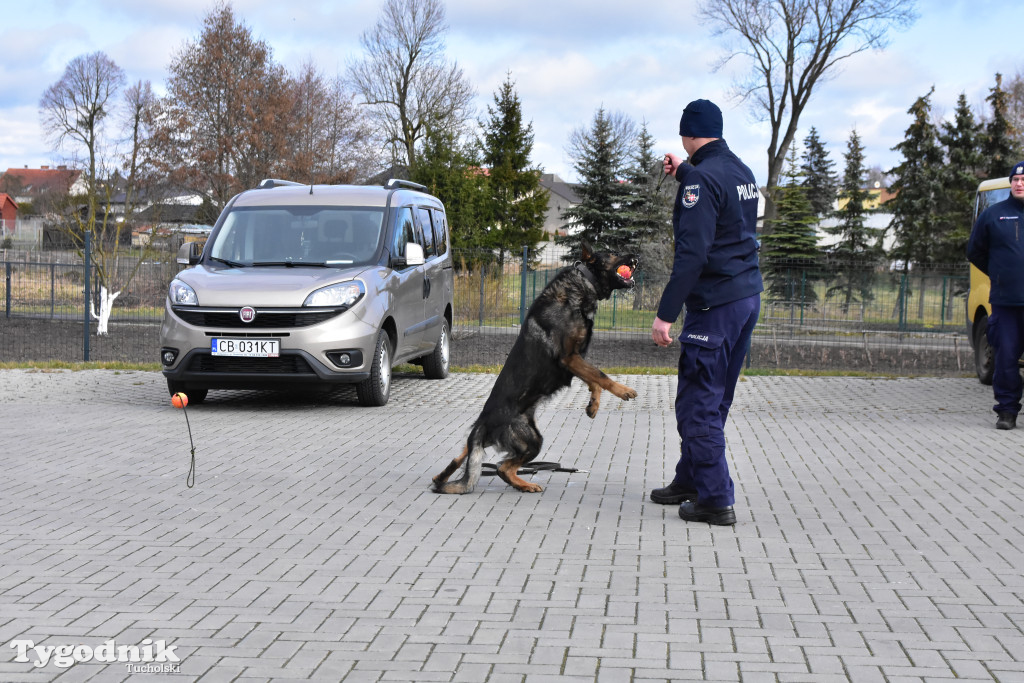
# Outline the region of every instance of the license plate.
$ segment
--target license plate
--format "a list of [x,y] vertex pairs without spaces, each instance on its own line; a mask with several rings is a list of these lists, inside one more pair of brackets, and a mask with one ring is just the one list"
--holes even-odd
[[211,353],[215,356],[248,357],[256,358],[267,357],[278,357],[280,352],[280,341],[276,339],[213,338],[211,342]]

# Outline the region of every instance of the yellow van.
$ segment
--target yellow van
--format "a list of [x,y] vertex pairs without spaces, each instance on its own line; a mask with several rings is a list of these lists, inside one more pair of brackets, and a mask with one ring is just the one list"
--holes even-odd
[[[987,324],[991,309],[989,302],[990,284],[989,278],[972,264],[970,268],[970,287],[967,302],[967,330],[974,352],[976,372],[980,382],[987,385],[992,384],[993,364],[992,350],[988,343],[986,332]],[[1010,189],[1009,179],[1005,177],[983,181],[979,184],[976,196],[973,225],[982,211],[996,203],[1009,197]]]

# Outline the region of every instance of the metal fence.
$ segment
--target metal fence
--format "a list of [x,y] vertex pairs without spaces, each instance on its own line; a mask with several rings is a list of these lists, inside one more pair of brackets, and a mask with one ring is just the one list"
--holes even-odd
[[[748,368],[805,369],[939,375],[961,374],[973,371],[973,360],[964,322],[968,278],[967,264],[897,271],[884,267],[847,264],[814,265],[765,263],[766,291],[747,362]],[[97,336],[95,319],[87,324],[84,259],[72,253],[7,253],[1,263],[0,362],[20,361],[83,360],[156,362],[166,287],[180,269],[169,255],[139,264],[137,273],[115,302],[107,336]],[[502,261],[478,253],[456,252],[455,304],[452,361],[457,366],[502,364],[530,303],[565,263],[556,253],[515,255]],[[657,348],[649,337],[664,282],[640,268],[634,290],[619,291],[602,303],[595,319],[595,335],[588,357],[604,368],[675,367],[679,347]],[[122,281],[138,260],[129,253],[120,258],[115,281]],[[98,300],[98,282],[90,276],[90,301]]]

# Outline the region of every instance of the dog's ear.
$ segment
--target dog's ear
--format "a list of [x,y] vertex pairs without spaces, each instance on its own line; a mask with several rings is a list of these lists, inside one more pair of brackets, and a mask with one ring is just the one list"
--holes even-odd
[[584,239],[581,243],[581,260],[584,262],[590,262],[593,258],[593,249],[589,243]]

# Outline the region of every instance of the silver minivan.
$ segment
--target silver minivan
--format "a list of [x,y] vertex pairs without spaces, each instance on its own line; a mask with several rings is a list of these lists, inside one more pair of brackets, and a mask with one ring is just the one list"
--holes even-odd
[[355,383],[360,405],[386,405],[390,394],[392,365],[406,361],[421,365],[427,378],[440,379],[448,375],[453,314],[453,272],[448,225],[443,204],[420,185],[394,179],[384,186],[305,185],[269,179],[258,188],[240,193],[229,201],[202,250],[193,243],[182,244],[177,263],[188,266],[170,283],[161,330],[160,357],[169,392],[184,392],[192,403],[202,403],[210,389],[278,389],[335,383]]

